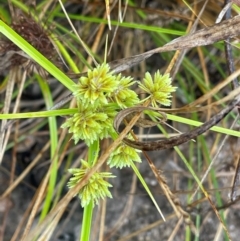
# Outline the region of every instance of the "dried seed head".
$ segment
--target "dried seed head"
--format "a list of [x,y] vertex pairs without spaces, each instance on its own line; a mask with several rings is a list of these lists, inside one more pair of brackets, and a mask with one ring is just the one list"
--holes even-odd
[[[33,19],[31,15],[20,15],[10,26],[21,36],[41,53],[48,59],[52,61],[56,64],[58,64],[56,60],[57,53],[54,47],[49,38],[48,30],[46,30],[38,23]],[[5,69],[9,67],[19,66],[23,66],[27,69],[29,73],[35,70],[41,75],[45,75],[43,69],[37,64],[33,60],[29,60],[29,59],[17,53],[21,50],[17,46],[8,39],[0,40],[0,72],[5,65]],[[6,56],[9,56],[10,61],[6,62]],[[15,52],[16,54],[9,55],[8,52]]]

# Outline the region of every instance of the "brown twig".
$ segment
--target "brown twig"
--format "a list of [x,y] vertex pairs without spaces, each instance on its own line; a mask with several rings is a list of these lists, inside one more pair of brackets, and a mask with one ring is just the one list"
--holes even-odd
[[[208,130],[222,120],[234,107],[240,103],[240,97],[237,97],[229,103],[227,107],[222,110],[217,114],[212,117],[206,122],[200,126],[188,132],[181,134],[182,135],[172,137],[168,139],[158,141],[142,142],[138,142],[125,138],[123,140],[126,144],[132,147],[140,150],[149,151],[159,150],[164,149],[168,149],[179,145],[189,141],[189,140],[193,139],[202,134]],[[142,112],[142,111],[147,109],[149,107],[133,107],[120,111],[115,118],[114,123],[114,127],[117,132],[118,132],[119,128],[120,125],[125,118],[125,117],[134,112]]]

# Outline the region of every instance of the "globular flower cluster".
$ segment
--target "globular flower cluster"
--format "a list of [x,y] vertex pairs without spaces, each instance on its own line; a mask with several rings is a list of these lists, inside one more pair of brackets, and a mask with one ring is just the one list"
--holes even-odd
[[62,126],[62,128],[69,128],[69,133],[73,133],[73,138],[75,142],[75,144],[80,140],[84,140],[87,145],[88,145],[92,144],[95,140],[102,139],[109,136],[109,134],[113,132],[112,119],[114,117],[112,117],[115,113],[115,111],[107,108],[98,109],[94,111],[92,110],[94,109],[90,108],[83,107],[82,104],[80,108],[79,106],[79,112],[74,114],[74,115],[65,122]]
[[[120,74],[116,75],[110,71],[109,65],[104,63],[91,70],[89,70],[86,77],[81,77],[73,94],[77,101],[78,111],[63,124],[61,128],[69,128],[69,133],[72,133],[72,137],[76,144],[79,140],[83,140],[88,146],[101,139],[116,136],[113,126],[113,120],[119,110],[122,109],[135,106],[150,98],[151,105],[156,106],[159,104],[166,105],[170,105],[170,101],[171,93],[177,89],[171,86],[171,78],[167,75],[160,75],[158,70],[153,79],[149,73],[146,73],[143,83],[138,84],[140,88],[149,95],[145,100],[140,101],[137,94],[129,88],[137,82],[130,77],[124,77]],[[92,175],[87,184],[80,190],[79,195],[83,207],[87,205],[91,200],[96,204],[100,198],[111,197],[111,194],[108,189],[111,185],[103,179],[113,177],[110,173],[103,172]],[[115,150],[110,156],[108,162],[109,166],[118,168],[129,167],[133,161],[140,162],[141,160],[136,150],[122,143]],[[73,175],[68,184],[69,188],[74,187],[82,178],[91,166],[86,161],[82,161],[82,169],[71,169],[70,171]]]
[[[99,200],[105,198],[105,197],[109,197],[111,198],[112,196],[108,188],[113,186],[103,179],[106,179],[116,177],[111,174],[112,173],[106,172],[97,172],[92,175],[88,181],[88,183],[82,188],[78,194],[78,195],[81,200],[81,204],[83,208],[91,202],[89,201],[93,201],[93,204],[98,204]],[[81,181],[83,177],[86,173],[91,167],[88,162],[82,160],[82,168],[80,169],[77,168],[73,169],[69,169],[69,172],[73,175],[70,179],[68,183],[68,187],[71,188]]]
[[169,75],[170,74],[161,75],[158,70],[154,75],[154,78],[147,72],[144,79],[143,78],[143,83],[139,84],[139,87],[146,92],[146,93],[150,95],[142,101],[146,101],[148,99],[150,99],[152,106],[157,107],[158,107],[160,103],[161,105],[168,106],[171,104],[171,93],[176,91],[176,87],[171,86],[171,79]]
[[103,64],[98,66],[92,70],[88,70],[87,77],[81,77],[79,81],[78,85],[76,85],[76,90],[73,94],[77,99],[79,101],[85,106],[92,105],[96,105],[100,106],[106,104],[108,104],[108,99],[113,91],[117,88],[118,84],[116,80],[115,82],[115,77],[111,71],[110,73],[110,68],[108,64]]
[[130,167],[132,161],[139,162],[141,162],[141,159],[139,155],[138,154],[140,151],[133,148],[122,143],[112,152],[108,160],[108,165],[111,167],[109,168],[114,167],[122,169],[124,167]]
[[[93,69],[88,71],[87,76],[81,77],[78,84],[76,86],[76,90],[73,94],[76,98],[79,111],[66,121],[62,126],[64,128],[69,128],[69,132],[73,134],[73,138],[76,144],[80,140],[84,140],[87,145],[92,144],[95,140],[102,139],[111,135],[114,131],[112,125],[114,117],[119,109],[122,109],[134,106],[140,103],[138,96],[130,87],[137,82],[130,77],[123,77],[121,74],[115,75],[111,72],[108,64],[102,64]],[[171,104],[171,93],[177,89],[171,85],[171,79],[168,74],[161,76],[158,70],[153,77],[147,72],[143,81],[139,86],[145,92],[150,95],[141,102],[150,99],[152,106],[157,107],[159,104],[167,106]]]
[[136,93],[132,90],[130,88],[136,81],[129,77],[122,77],[122,74],[116,75],[110,71],[110,68],[108,64],[104,64],[97,66],[94,70],[89,70],[86,77],[81,77],[78,84],[76,86],[76,90],[73,94],[77,100],[78,112],[68,119],[62,126],[64,128],[69,128],[69,132],[73,134],[73,138],[76,144],[80,140],[84,140],[87,145],[91,145],[94,141],[108,137],[114,132],[113,125],[113,120],[119,109],[130,107],[135,105],[140,102],[140,101]]

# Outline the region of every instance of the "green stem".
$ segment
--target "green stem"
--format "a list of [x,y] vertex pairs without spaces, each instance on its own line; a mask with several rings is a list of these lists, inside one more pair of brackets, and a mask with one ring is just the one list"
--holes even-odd
[[[94,205],[93,201],[91,201],[88,205],[84,207],[84,211],[82,223],[82,228],[81,232],[80,241],[89,241],[90,239],[91,224],[92,220],[92,216]],[[95,141],[90,145],[88,152],[88,161],[93,167],[96,162],[98,157],[99,151],[99,140]]]
[[[49,127],[50,133],[51,151],[50,149],[51,163],[51,172],[46,196],[44,205],[41,213],[40,220],[41,221],[44,219],[48,212],[50,208],[54,192],[57,179],[58,163],[58,155],[57,151],[58,143],[58,130],[56,121],[56,117],[48,117]],[[38,82],[42,92],[46,104],[46,108],[48,109],[53,106],[53,102],[51,92],[49,86],[46,81],[45,81],[39,76],[37,76]]]
[[93,201],[91,201],[86,207],[85,205],[83,217],[82,228],[80,237],[80,241],[89,241],[90,239],[91,224],[92,220],[93,206],[94,208]]

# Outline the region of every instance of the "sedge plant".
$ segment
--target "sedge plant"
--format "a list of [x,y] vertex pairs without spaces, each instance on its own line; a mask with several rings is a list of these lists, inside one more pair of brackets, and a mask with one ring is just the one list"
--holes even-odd
[[[79,140],[83,140],[89,148],[87,160],[82,160],[82,167],[77,169],[71,169],[68,171],[73,175],[68,184],[69,188],[72,188],[80,182],[85,174],[97,163],[99,151],[99,142],[104,138],[111,138],[114,140],[118,137],[113,127],[113,120],[117,113],[122,109],[142,104],[147,101],[153,106],[161,104],[166,106],[170,104],[171,93],[175,91],[176,87],[171,87],[171,79],[169,75],[160,75],[159,70],[153,77],[148,73],[146,73],[143,83],[139,85],[143,92],[147,93],[148,97],[141,101],[137,95],[130,87],[138,82],[130,77],[125,77],[120,74],[116,75],[111,71],[108,64],[104,63],[88,71],[87,76],[80,78],[78,84],[75,84],[50,62],[4,23],[1,21],[1,32],[23,50],[32,58],[65,85],[72,92],[77,104],[77,108],[66,110],[50,110],[43,113],[25,113],[23,118],[30,117],[38,117],[73,114],[62,126],[62,128],[68,128],[68,132],[72,134],[72,138],[76,145]],[[91,217],[94,206],[99,203],[99,200],[111,196],[109,189],[111,185],[106,179],[115,177],[110,172],[97,172],[91,176],[86,185],[77,194],[81,200],[81,204],[84,209],[83,223],[81,233],[81,240],[89,240],[91,227]],[[131,166],[147,191],[150,197],[160,213],[160,211],[152,195],[134,163],[141,161],[138,151],[122,143],[115,150],[109,157],[108,162],[110,167],[122,168]],[[0,118],[9,118],[9,114],[3,114]],[[14,114],[11,118],[18,118],[22,114]]]
[[[70,132],[76,145],[79,140],[83,140],[89,148],[89,152],[95,155],[89,155],[89,160],[82,160],[82,167],[69,170],[72,176],[68,184],[69,189],[73,187],[82,180],[87,171],[96,164],[99,151],[99,141],[105,138],[117,139],[117,135],[113,127],[113,120],[119,110],[139,105],[146,101],[150,100],[152,106],[165,105],[170,105],[171,101],[171,93],[177,89],[171,85],[171,79],[168,74],[162,76],[159,72],[155,73],[154,78],[147,72],[144,79],[138,86],[149,95],[146,99],[140,100],[137,94],[130,87],[137,82],[130,77],[125,77],[120,74],[116,75],[110,71],[110,67],[106,62],[91,70],[88,70],[87,76],[81,77],[78,83],[75,87],[73,94],[76,99],[78,112],[68,118],[61,128],[68,128],[69,134]],[[82,207],[84,207],[84,220],[86,220],[81,232],[81,240],[88,240],[90,235],[91,217],[89,220],[89,215],[91,215],[94,205],[98,204],[100,199],[108,197],[112,197],[110,190],[111,184],[106,180],[115,177],[109,172],[96,172],[90,178],[85,186],[76,194],[80,198]],[[107,162],[110,167],[120,168],[134,166],[133,162],[141,162],[139,151],[122,143],[111,154]]]
[[[88,155],[86,160],[82,160],[82,165],[80,168],[70,169],[69,171],[72,175],[68,183],[69,188],[75,187],[89,170],[96,165],[100,151],[99,146],[100,141],[105,138],[110,138],[114,140],[117,138],[117,134],[113,128],[113,119],[120,110],[149,102],[154,107],[161,105],[167,106],[171,104],[171,93],[177,89],[171,85],[171,79],[169,75],[161,75],[158,70],[153,77],[147,72],[142,82],[138,84],[141,90],[147,94],[146,99],[140,100],[138,96],[131,88],[137,81],[130,77],[125,77],[120,74],[116,75],[110,71],[108,64],[104,63],[88,70],[87,76],[80,78],[78,84],[75,84],[60,71],[50,72],[55,66],[40,57],[37,53],[33,56],[29,55],[38,63],[42,62],[45,68],[71,91],[76,99],[77,109],[59,111],[61,110],[49,111],[45,112],[42,116],[53,116],[55,112],[59,113],[55,115],[67,115],[72,114],[61,127],[67,129],[76,145],[80,141],[84,141],[88,147]],[[107,179],[115,177],[109,172],[95,172],[89,179],[87,184],[76,194],[79,198],[84,211],[83,223],[81,233],[81,240],[89,240],[91,227],[91,219],[93,208],[102,199],[108,197],[112,198],[110,190],[111,185]],[[141,177],[134,163],[142,161],[138,151],[122,143],[115,150],[110,156],[107,162],[110,168],[114,167],[118,168],[129,167],[133,168],[140,179]],[[1,23],[1,31],[10,37],[14,37],[18,44],[22,43],[14,33],[8,32],[4,23]],[[168,119],[176,120],[179,117],[168,115]],[[31,117],[40,117],[40,113],[32,113]],[[201,125],[201,123],[191,121],[190,125]],[[20,114],[15,114],[12,118],[20,118]],[[184,117],[179,122],[187,123]],[[2,118],[10,118],[6,115],[1,115]],[[143,178],[141,183],[146,187]],[[30,49],[24,49],[26,53]],[[217,131],[221,131],[218,126],[214,128],[219,128]],[[26,46],[25,43],[22,47]]]
[[[147,95],[146,99],[140,100],[135,92],[130,87],[137,82],[130,77],[124,77],[120,74],[116,75],[110,71],[109,65],[105,63],[88,71],[87,77],[81,77],[77,85],[73,82],[49,61],[25,41],[4,23],[0,20],[0,31],[39,64],[47,70],[72,92],[77,102],[77,108],[61,110],[50,110],[41,112],[29,113],[7,114],[1,114],[0,119],[8,119],[38,117],[47,117],[61,115],[72,115],[61,127],[67,128],[72,135],[72,139],[77,143],[79,140],[83,140],[89,147],[87,160],[82,160],[82,167],[78,169],[69,169],[73,175],[68,184],[71,189],[80,182],[85,173],[98,162],[99,142],[104,138],[109,138],[116,139],[117,135],[112,126],[113,120],[118,111],[125,108],[143,104],[147,101],[153,106],[162,105],[166,106],[171,104],[171,93],[177,89],[171,86],[171,79],[169,75],[161,75],[158,70],[153,77],[148,73],[146,73],[142,83],[138,85]],[[111,185],[106,179],[114,177],[110,172],[98,172],[90,178],[87,184],[75,195],[78,195],[84,208],[84,212],[83,223],[81,233],[81,240],[89,240],[90,237],[92,213],[94,207],[102,198],[111,197],[109,189]],[[134,149],[121,143],[110,156],[108,161],[109,167],[116,167],[120,168],[129,166],[133,169],[151,198],[155,202],[147,186],[134,163],[134,161],[140,162],[139,152]],[[167,115],[168,119],[186,123],[187,119],[171,115]],[[211,130],[227,133],[228,129],[215,127]],[[191,124],[197,126],[201,125],[201,123],[192,121]],[[238,136],[240,134],[233,131],[232,135]]]

